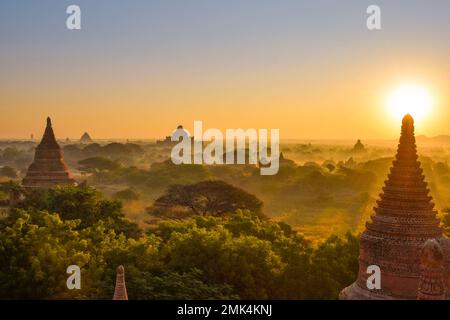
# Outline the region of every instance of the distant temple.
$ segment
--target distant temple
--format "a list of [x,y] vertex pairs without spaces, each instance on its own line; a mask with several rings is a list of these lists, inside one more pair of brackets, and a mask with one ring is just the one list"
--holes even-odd
[[125,277],[125,273],[124,268],[121,264],[117,269],[116,274],[116,280],[115,291],[113,296],[113,300],[128,300],[127,289],[126,290]]
[[80,139],[80,143],[87,144],[89,144],[93,142],[93,141],[90,136],[86,131],[81,137]]
[[362,153],[366,151],[365,147],[362,143],[360,139],[359,138],[353,148],[352,152],[355,153]]
[[[171,136],[167,136],[162,140],[157,140],[156,143],[159,146],[172,146],[177,144],[179,142],[175,141],[172,141]],[[184,130],[183,126],[182,125],[178,125],[176,130]],[[192,140],[195,138],[191,137],[191,141]]]
[[47,124],[44,135],[39,145],[37,146],[33,163],[29,167],[22,183],[24,187],[40,187],[45,188],[60,185],[74,184],[74,180],[71,176],[67,167],[63,160],[62,151],[55,138],[50,118],[47,118]]
[[[396,156],[384,187],[376,206],[374,215],[366,225],[366,230],[362,233],[360,243],[359,268],[359,276],[355,283],[343,290],[340,295],[340,299],[430,299],[434,300],[450,298],[450,239],[444,236],[431,198],[422,171],[416,150],[413,118],[407,114],[403,119],[400,139]],[[367,283],[368,278],[372,273],[367,271],[370,265],[375,265],[379,267],[381,272],[381,288],[369,289]]]

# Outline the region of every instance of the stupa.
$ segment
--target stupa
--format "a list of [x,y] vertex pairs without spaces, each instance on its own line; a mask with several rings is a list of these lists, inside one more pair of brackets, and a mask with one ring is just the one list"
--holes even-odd
[[93,141],[89,134],[86,132],[81,136],[80,141],[80,143],[84,144],[88,144],[93,143]]
[[[430,196],[418,158],[415,141],[413,118],[408,114],[403,118],[402,123],[401,135],[395,160],[394,160],[376,207],[374,208],[375,214],[367,224],[360,240],[359,275],[355,283],[343,290],[340,295],[340,299],[400,299],[449,298],[450,276],[450,240],[443,235],[434,205]],[[381,289],[368,289],[367,278],[373,274],[367,270],[370,265],[375,265],[379,267],[381,272]],[[429,266],[430,246],[430,239],[435,252],[442,252],[442,270],[437,266]],[[439,261],[439,257],[434,259]]]
[[47,121],[47,125],[42,139],[39,145],[37,146],[33,163],[29,167],[22,183],[24,187],[35,187],[44,188],[53,187],[57,185],[66,185],[75,183],[69,172],[68,168],[64,162],[61,148],[60,147],[57,142],[52,127],[51,120],[48,116]]
[[358,139],[354,146],[352,150],[353,153],[364,153],[366,151],[365,147],[362,143],[360,139]]
[[113,300],[128,300],[127,289],[126,290],[125,279],[125,274],[124,267],[121,265],[117,268],[116,273],[116,280],[115,291],[113,296]]

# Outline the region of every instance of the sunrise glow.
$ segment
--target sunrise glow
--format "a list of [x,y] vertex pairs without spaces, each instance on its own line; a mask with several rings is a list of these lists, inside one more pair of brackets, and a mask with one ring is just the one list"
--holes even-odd
[[388,101],[388,107],[392,115],[394,115],[397,119],[401,119],[406,114],[411,114],[416,121],[422,119],[431,112],[433,101],[432,96],[426,88],[418,85],[402,85],[390,94]]

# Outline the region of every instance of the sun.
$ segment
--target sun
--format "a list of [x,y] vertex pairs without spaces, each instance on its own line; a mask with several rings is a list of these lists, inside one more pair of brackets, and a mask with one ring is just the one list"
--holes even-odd
[[407,114],[411,114],[416,121],[424,118],[431,110],[433,103],[432,97],[426,88],[418,85],[403,85],[399,87],[393,92],[391,94],[388,99],[388,106],[391,112],[396,118],[400,119]]

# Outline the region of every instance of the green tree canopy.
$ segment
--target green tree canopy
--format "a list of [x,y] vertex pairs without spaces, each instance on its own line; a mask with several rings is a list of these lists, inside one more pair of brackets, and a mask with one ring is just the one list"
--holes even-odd
[[80,170],[82,171],[91,173],[92,172],[96,172],[108,170],[110,171],[115,170],[120,168],[120,164],[115,161],[102,157],[92,157],[80,161],[77,163],[81,165]]
[[62,220],[73,220],[80,219],[80,228],[89,227],[102,219],[108,226],[118,233],[124,232],[127,236],[136,238],[141,235],[141,231],[136,224],[131,222],[122,212],[122,205],[120,201],[104,199],[100,193],[91,187],[58,186],[54,188],[46,190],[42,189],[28,191],[26,199],[17,205],[19,208],[28,209],[45,210],[52,213],[58,213]]
[[0,176],[4,176],[10,178],[16,178],[17,176],[17,171],[13,168],[9,166],[5,166],[0,168]]
[[129,188],[119,191],[114,194],[114,198],[118,199],[119,200],[127,201],[138,200],[139,198],[139,194],[131,188]]
[[[259,217],[249,210],[238,210],[228,215],[194,215],[184,220],[162,220],[138,237],[127,229],[117,202],[104,200],[98,192],[91,188],[66,187],[33,192],[0,223],[0,299],[87,299],[111,299],[114,289],[116,267],[121,264],[125,266],[128,294],[131,299],[336,299],[340,290],[356,279],[358,264],[358,239],[349,233],[345,238],[331,237],[316,247],[285,223]],[[82,290],[67,290],[67,267],[74,264],[82,269]]]
[[262,203],[257,197],[227,183],[219,180],[209,180],[189,185],[174,185],[168,188],[167,192],[156,200],[153,205],[148,210],[150,214],[158,216],[166,216],[164,215],[184,217],[194,214],[216,216],[234,212],[239,209],[248,210],[258,215],[262,216]]

